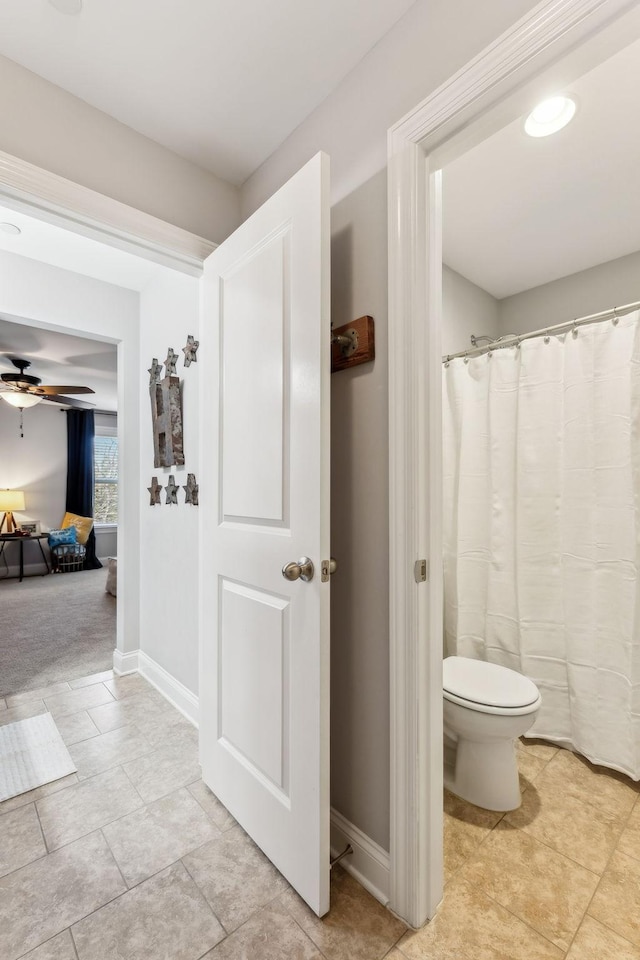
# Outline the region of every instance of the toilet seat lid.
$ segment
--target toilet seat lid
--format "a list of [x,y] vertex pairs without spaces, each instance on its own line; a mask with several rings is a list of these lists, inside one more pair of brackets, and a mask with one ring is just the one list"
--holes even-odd
[[443,688],[445,696],[449,693],[455,698],[487,706],[506,709],[529,706],[539,699],[539,691],[535,684],[526,677],[511,669],[496,664],[464,657],[452,656],[445,659],[443,663]]

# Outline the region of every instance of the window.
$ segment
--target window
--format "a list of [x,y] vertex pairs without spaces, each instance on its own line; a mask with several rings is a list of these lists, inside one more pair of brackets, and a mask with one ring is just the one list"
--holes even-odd
[[118,441],[117,436],[99,435],[97,427],[94,442],[94,520],[96,524],[116,524],[118,509]]

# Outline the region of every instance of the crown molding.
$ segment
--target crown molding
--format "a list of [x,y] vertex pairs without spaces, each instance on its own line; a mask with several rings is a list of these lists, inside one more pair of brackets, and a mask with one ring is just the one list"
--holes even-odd
[[203,261],[215,249],[216,245],[183,229],[9,154],[0,151],[0,197],[6,205],[90,237],[193,275],[201,274]]

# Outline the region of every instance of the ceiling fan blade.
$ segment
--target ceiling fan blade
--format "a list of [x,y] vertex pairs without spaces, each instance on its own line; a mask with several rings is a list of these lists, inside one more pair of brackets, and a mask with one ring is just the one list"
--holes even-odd
[[91,410],[95,409],[95,405],[85,401],[57,395],[43,395],[42,400],[58,405],[71,407],[76,409]]
[[92,394],[96,391],[88,387],[84,386],[44,385],[41,385],[28,392],[47,395],[68,394]]

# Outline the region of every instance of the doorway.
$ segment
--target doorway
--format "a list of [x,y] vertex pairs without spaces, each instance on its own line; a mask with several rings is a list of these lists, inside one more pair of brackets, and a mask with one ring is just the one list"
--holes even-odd
[[[118,673],[136,669],[140,635],[140,556],[138,532],[140,509],[139,373],[141,313],[155,309],[145,298],[170,274],[166,287],[175,290],[174,270],[133,253],[133,245],[121,250],[106,244],[95,228],[92,236],[80,236],[58,212],[50,215],[11,195],[11,187],[6,187],[3,202],[6,218],[12,217],[21,224],[20,244],[12,248],[5,240],[2,253],[3,276],[2,315],[25,330],[27,326],[53,334],[84,339],[86,343],[108,343],[117,354],[118,383],[116,404],[120,414],[117,430],[120,459],[118,482],[119,502],[119,549],[116,641],[112,664]],[[197,672],[197,650],[194,646],[193,661]],[[187,281],[197,287],[197,281],[187,276]],[[28,414],[26,410],[24,420],[28,430]]]
[[[116,600],[105,592],[107,556],[117,554],[117,374],[115,345],[31,325],[29,318],[11,319],[0,317],[0,367],[12,377],[16,358],[29,362],[29,375],[50,391],[34,403],[3,380],[0,409],[0,430],[3,453],[0,486],[21,491],[23,503],[13,518],[22,532],[33,531],[29,537],[3,541],[0,574],[4,613],[0,635],[0,696],[21,694],[112,669],[116,637]],[[95,487],[106,495],[85,503],[74,489],[73,479],[83,495],[92,493],[91,481],[84,471],[93,470],[100,480],[107,475],[100,465],[110,466],[113,477]],[[100,441],[91,442],[91,423],[97,433],[103,429],[111,432],[109,462],[97,455]],[[73,435],[85,443],[87,449],[70,458],[67,429],[70,420],[84,428]],[[36,232],[37,226],[32,219],[11,214],[13,222],[20,221],[21,237]],[[3,272],[16,256],[8,249],[0,254]],[[78,529],[51,535],[77,517]],[[72,541],[54,548],[53,538]],[[72,273],[64,276],[72,284]]]
[[[391,575],[392,703],[392,864],[403,856],[393,851],[418,850],[413,881],[407,886],[393,880],[395,906],[417,926],[434,915],[442,894],[442,679],[441,380],[442,245],[441,218],[442,167],[450,159],[521,114],[556,87],[563,86],[640,34],[639,5],[565,4],[542,3],[391,129],[389,158],[390,342],[390,460],[397,501],[391,512]],[[414,757],[419,758],[412,769],[407,766]]]

